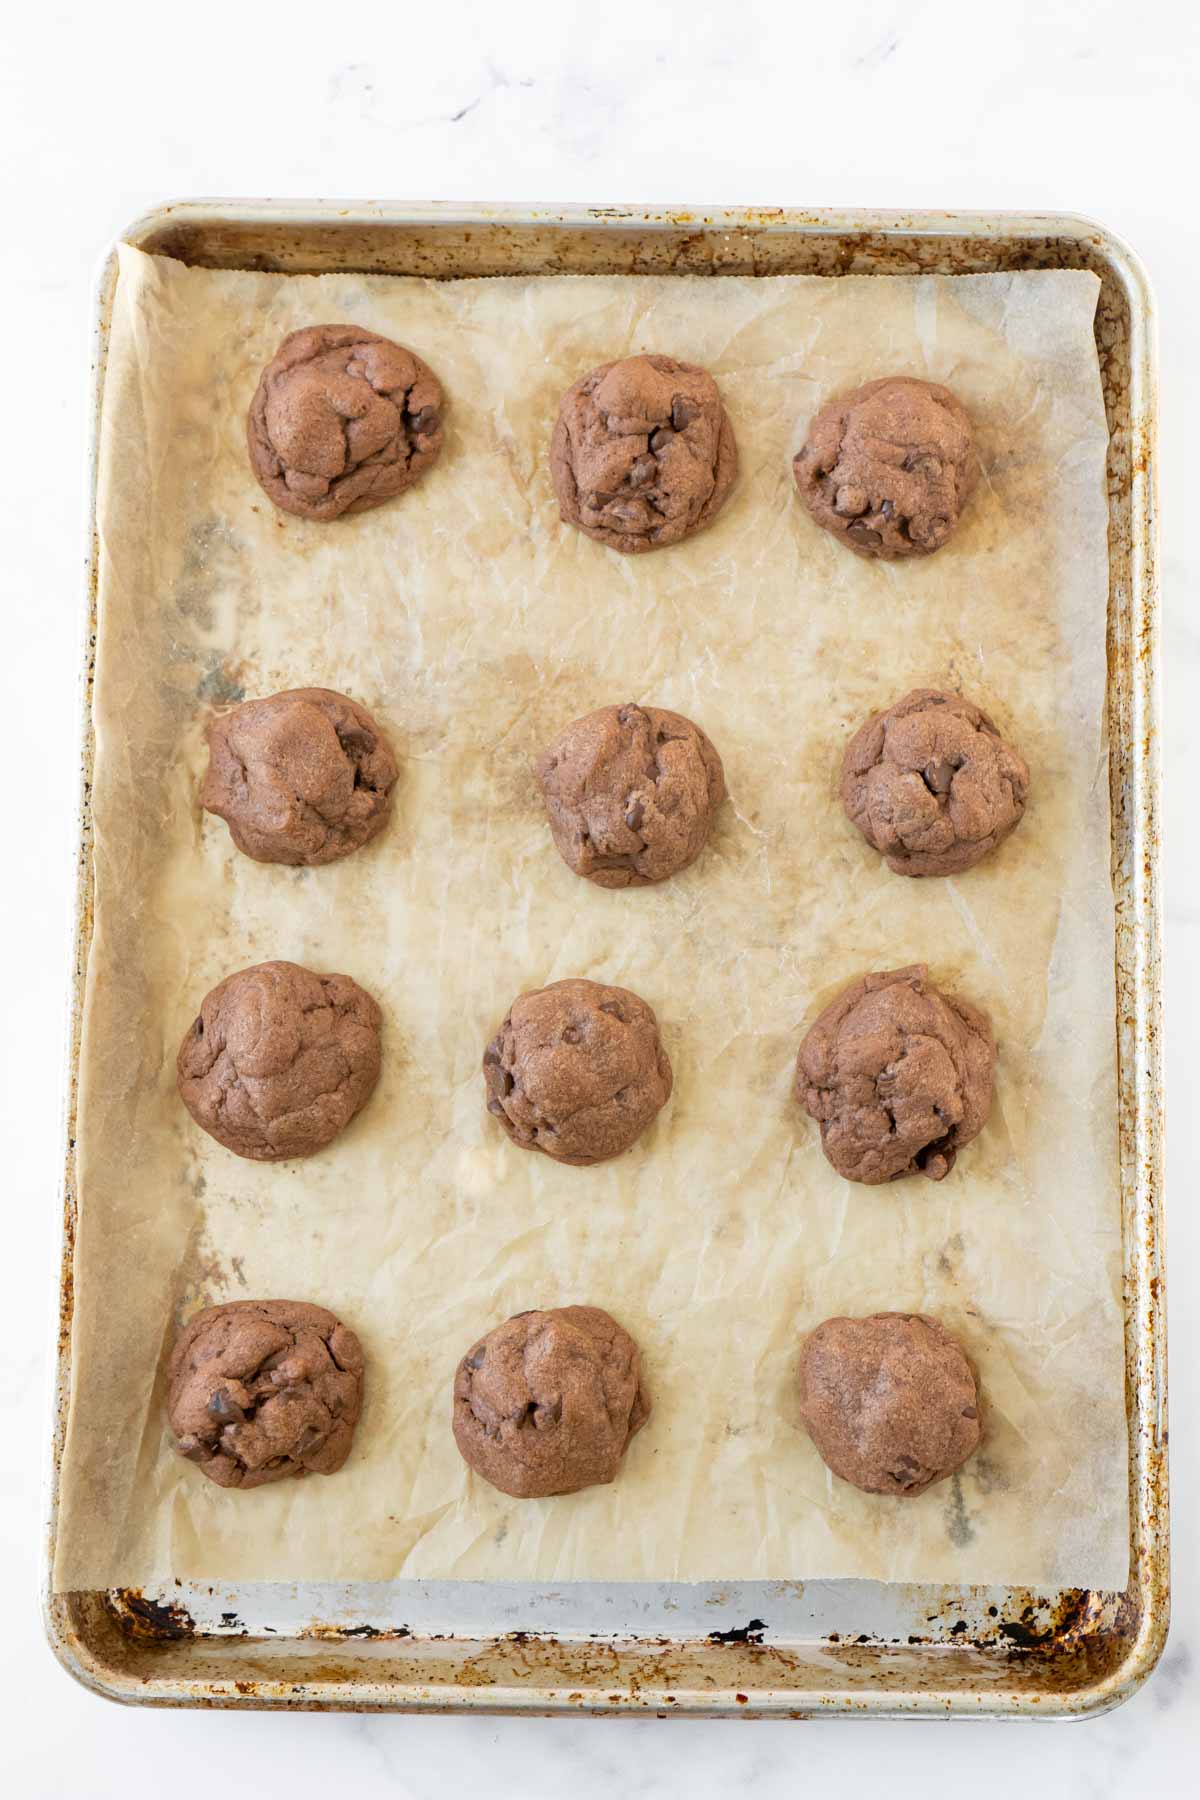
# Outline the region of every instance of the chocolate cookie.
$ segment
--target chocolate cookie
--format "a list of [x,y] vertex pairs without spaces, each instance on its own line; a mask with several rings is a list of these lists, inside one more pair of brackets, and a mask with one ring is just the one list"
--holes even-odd
[[631,704],[601,708],[568,725],[537,759],[536,770],[555,843],[565,862],[578,874],[608,889],[641,886],[663,880],[692,863],[703,847],[726,791],[721,759],[706,735],[692,722],[673,712]]
[[516,1145],[580,1167],[594,1164],[627,1150],[665,1104],[672,1090],[672,1073],[653,1010],[632,991],[583,979],[566,979],[518,997],[483,1057],[487,1105]]
[[205,997],[181,1044],[177,1060],[179,1093],[195,1121],[220,1143],[244,1157],[257,1160],[279,1160],[311,1154],[329,1143],[361,1109],[374,1089],[380,1070],[380,1008],[349,976],[318,974],[284,960],[247,967],[224,980]]
[[822,1146],[830,1163],[846,1179],[874,1185],[917,1173],[938,1181],[951,1171],[959,1149],[982,1131],[991,1105],[996,1049],[987,1017],[964,1001],[941,993],[928,979],[927,967],[921,965],[868,975],[850,984],[820,1015],[803,1040],[797,1059],[795,1090],[798,1101],[820,1125]]
[[945,387],[909,377],[889,377],[869,383],[823,407],[812,421],[804,447],[794,459],[793,470],[799,492],[816,522],[860,554],[885,560],[932,553],[944,544],[953,531],[978,474],[969,421],[957,398]]
[[339,859],[370,841],[385,825],[398,769],[388,742],[367,710],[341,694],[321,688],[303,688],[248,702],[213,720],[208,729],[209,765],[201,790],[201,806],[226,820],[235,843],[242,852],[261,862],[316,866]]
[[1029,771],[1022,757],[1003,740],[989,716],[968,700],[937,690],[917,689],[863,725],[848,745],[842,762],[841,795],[847,815],[894,872],[914,877],[958,874],[974,866],[1013,830],[1023,816],[1029,788]]
[[249,459],[258,481],[278,508],[321,522],[372,508],[403,492],[427,470],[441,451],[443,393],[437,378],[416,353],[372,332],[352,325],[316,325],[289,333],[263,371],[247,417]]
[[737,451],[733,431],[714,379],[702,368],[663,355],[639,355],[601,365],[575,383],[564,395],[551,443],[550,470],[562,518],[599,542],[628,554],[674,544],[708,524],[722,505],[737,473]]
[[956,1471],[977,1449],[981,1435],[977,1388],[972,1368],[958,1342],[937,1320],[920,1314],[882,1313],[863,1318],[828,1318],[806,1340],[799,1367],[800,1414],[819,1454],[834,1474],[869,1494],[914,1495]]
[[209,1307],[192,1319],[177,1340],[169,1363],[167,1413],[178,1451],[221,1487],[249,1488],[310,1473],[333,1474],[345,1464],[362,1407],[364,1359],[359,1339],[328,1310],[308,1303],[285,1300],[243,1301]]
[[478,1340],[459,1364],[454,1383],[453,1430],[458,1449],[469,1466],[500,1491],[520,1498],[564,1494],[614,1480],[627,1445],[649,1416],[651,1403],[641,1383],[639,1351],[633,1340],[605,1311],[589,1305],[520,1313]]

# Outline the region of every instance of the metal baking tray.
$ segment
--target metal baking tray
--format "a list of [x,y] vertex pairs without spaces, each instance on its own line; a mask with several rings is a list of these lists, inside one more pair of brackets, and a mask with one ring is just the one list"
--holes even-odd
[[1128,1697],[1154,1668],[1166,1636],[1169,1603],[1160,1056],[1158,645],[1155,491],[1155,330],[1152,300],[1140,263],[1115,236],[1087,220],[1060,215],[408,205],[393,203],[192,201],[160,207],[124,234],[136,247],[204,267],[300,272],[365,271],[447,278],[525,273],[848,274],[970,273],[1039,268],[1092,268],[1103,282],[1095,329],[1109,425],[1108,715],[1116,925],[1120,1138],[1131,1535],[1129,1584],[1123,1592],[894,1585],[861,1580],[740,1584],[576,1584],[554,1589],[500,1582],[203,1585],[174,1582],[161,1591],[51,1592],[58,1483],[70,1374],[75,1220],[75,1117],[81,1002],[92,924],[90,787],[97,558],[95,511],[96,425],[103,393],[116,255],[103,263],[95,303],[77,907],[71,985],[60,1308],[45,1548],[45,1617],[50,1644],[65,1667],[92,1690],[125,1702],[193,1706],[724,1716],[1076,1716],[1103,1711]]

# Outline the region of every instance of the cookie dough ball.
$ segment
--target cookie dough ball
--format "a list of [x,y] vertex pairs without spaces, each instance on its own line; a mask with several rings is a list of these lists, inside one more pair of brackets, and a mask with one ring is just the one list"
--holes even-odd
[[664,1106],[672,1091],[672,1072],[653,1010],[632,991],[583,979],[566,979],[518,997],[482,1059],[488,1105],[515,1144],[569,1164],[586,1167],[627,1150]]
[[801,1358],[799,1378],[801,1416],[817,1450],[834,1474],[869,1494],[914,1495],[956,1471],[978,1447],[981,1434],[977,1389],[971,1366],[956,1339],[936,1319],[914,1314],[884,1313],[856,1319],[841,1317],[825,1320],[807,1339]]
[[937,690],[917,689],[863,725],[848,745],[842,762],[841,795],[847,815],[895,873],[916,877],[959,874],[975,865],[1014,829],[1023,816],[1029,789],[1029,769],[1020,755],[1004,742],[989,716],[966,699]]
[[251,1488],[290,1477],[337,1472],[347,1460],[362,1406],[364,1357],[358,1337],[322,1306],[288,1300],[239,1301],[207,1308],[190,1321],[176,1343],[169,1363],[167,1413],[178,1451],[221,1487]]
[[946,387],[907,377],[889,377],[870,383],[823,407],[812,422],[805,445],[794,460],[793,473],[801,496],[816,522],[862,556],[888,559],[933,553],[952,535],[978,473],[969,421],[960,403]]
[[564,1494],[614,1480],[628,1443],[650,1415],[650,1402],[641,1382],[638,1348],[630,1336],[603,1310],[588,1305],[519,1313],[478,1341],[459,1364],[454,1383],[453,1428],[458,1449],[469,1466],[500,1491],[521,1498]]
[[416,353],[362,328],[348,325],[316,325],[290,333],[263,372],[249,411],[247,429],[250,463],[259,482],[276,507],[305,518],[324,521],[373,508],[403,492],[427,470],[441,451],[443,393],[437,378]]
[[551,475],[562,518],[599,542],[628,554],[675,544],[708,524],[722,505],[737,473],[737,451],[733,431],[714,379],[702,368],[662,355],[640,355],[601,365],[575,383],[563,397],[550,448]]
[[208,726],[209,767],[201,790],[201,806],[225,820],[238,850],[261,862],[316,866],[337,860],[369,842],[385,825],[398,769],[390,747],[372,716],[354,701],[331,690],[307,687],[244,703]]
[[606,888],[643,886],[663,880],[692,863],[703,847],[726,791],[721,759],[703,731],[685,717],[662,709],[629,705],[602,708],[570,724],[537,759],[536,769],[554,841],[566,864],[578,874]]
[[848,986],[820,1015],[803,1040],[797,1059],[796,1098],[820,1125],[823,1150],[831,1165],[846,1179],[873,1185],[917,1173],[938,1181],[950,1172],[959,1149],[981,1132],[991,1105],[996,1049],[987,1017],[963,1000],[942,994],[928,979],[927,967],[917,966],[866,975]]
[[249,1160],[280,1160],[312,1154],[333,1140],[368,1100],[379,1076],[381,1011],[373,999],[348,976],[318,974],[290,962],[272,961],[249,967],[228,977],[206,996],[179,1049],[177,1067],[179,1093],[195,1121],[221,1144]]

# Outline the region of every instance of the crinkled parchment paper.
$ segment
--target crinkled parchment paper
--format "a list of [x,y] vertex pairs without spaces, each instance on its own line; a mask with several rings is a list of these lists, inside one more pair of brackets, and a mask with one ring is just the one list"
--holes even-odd
[[[1091,324],[1098,282],[1085,272],[918,279],[543,278],[457,281],[207,272],[123,251],[103,412],[95,784],[96,928],[86,978],[73,1390],[56,1580],[68,1589],[177,1578],[741,1579],[833,1576],[1120,1586],[1126,1574],[1126,1473],[1114,1067],[1113,934],[1104,715],[1106,594],[1105,426]],[[838,1179],[789,1094],[793,1057],[806,1023],[854,975],[918,960],[991,1013],[1001,1050],[991,1121],[948,1179],[868,1189]],[[369,1108],[327,1152],[288,1166],[241,1162],[192,1125],[174,1092],[174,1052],[202,994],[229,971],[274,956],[353,975],[385,1009],[384,1075]],[[212,1487],[168,1448],[163,1368],[178,1320],[202,1301],[281,1295],[324,1302],[358,1330],[369,1354],[367,1410],[345,1472],[241,1494]],[[323,527],[275,513],[248,470],[242,423],[260,368],[289,329],[346,318],[414,345],[440,375],[450,400],[442,461],[415,491],[378,511]],[[613,1486],[540,1503],[508,1500],[465,1471],[448,1428],[453,1367],[474,1336],[516,1310],[574,1301],[608,1307],[641,1342],[655,1410]],[[559,524],[546,469],[547,444],[560,391],[597,361],[652,348],[700,361],[717,375],[738,435],[742,473],[715,526],[684,546],[628,560]],[[329,869],[294,870],[251,863],[197,806],[205,718],[221,703],[312,682],[346,690],[384,721],[404,764],[393,824],[374,846]],[[927,1309],[961,1335],[982,1376],[987,1441],[959,1477],[904,1503],[865,1496],[830,1478],[798,1424],[792,1383],[800,1336],[827,1314]],[[659,889],[609,893],[575,879],[553,851],[529,768],[552,731],[588,708],[629,699],[659,702],[696,718],[721,749],[732,793],[708,851]],[[479,1056],[514,994],[572,973],[630,985],[658,1010],[676,1074],[674,1100],[632,1153],[584,1171],[516,1150],[485,1111]],[[919,683],[960,687],[994,713],[1032,765],[1028,819],[996,856],[959,880],[893,877],[842,816],[834,788],[842,745],[863,716]],[[892,370],[950,383],[974,417],[987,472],[952,543],[935,557],[886,567],[857,559],[815,528],[795,498],[789,459],[830,392]]]

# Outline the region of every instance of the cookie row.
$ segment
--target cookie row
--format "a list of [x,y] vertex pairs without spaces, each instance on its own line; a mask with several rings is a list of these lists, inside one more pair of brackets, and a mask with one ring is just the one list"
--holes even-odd
[[[833,1167],[847,1179],[872,1186],[918,1173],[939,1181],[986,1122],[992,1099],[996,1047],[987,1016],[961,997],[942,993],[917,966],[866,974],[847,986],[820,1014],[802,1040],[796,1061],[795,1098],[820,1125],[822,1148]],[[193,1119],[220,1144],[251,1161],[282,1161],[309,1155],[331,1143],[370,1099],[380,1074],[382,1013],[375,1000],[347,975],[317,973],[284,960],[239,970],[208,992],[176,1056],[178,1092]],[[633,991],[570,977],[517,997],[483,1057],[486,1106],[517,1146],[572,1166],[591,1166],[628,1150],[672,1095],[673,1073],[653,1009]]]
[[[205,1308],[181,1332],[169,1362],[167,1415],[178,1451],[221,1487],[247,1489],[311,1473],[333,1474],[345,1464],[362,1407],[366,1360],[357,1335],[320,1305],[279,1300],[237,1302]],[[613,1481],[629,1443],[652,1413],[636,1343],[608,1313],[597,1307],[575,1305],[520,1313],[487,1332],[461,1358],[453,1381],[452,1432],[464,1461],[495,1488],[517,1498],[550,1497]],[[972,1367],[957,1340],[936,1320],[919,1314],[885,1313],[859,1319],[831,1318],[817,1327],[803,1344],[798,1371],[799,1414],[815,1446],[832,1473],[868,1493],[912,1496],[961,1467],[981,1440],[979,1399]]]
[[[417,353],[358,326],[331,324],[291,332],[263,371],[248,414],[247,437],[251,469],[274,504],[289,513],[323,522],[376,507],[410,487],[435,462],[443,447],[444,392],[438,379]],[[734,431],[716,383],[707,370],[669,356],[645,353],[602,364],[577,380],[562,397],[550,444],[550,472],[562,519],[608,547],[631,555],[677,543],[711,523],[733,487],[739,461]],[[829,402],[816,416],[792,467],[797,489],[815,521],[856,553],[885,560],[931,553],[948,541],[978,476],[969,420],[958,399],[943,386],[906,376],[886,376]]]
[[[238,849],[258,861],[317,867],[336,860],[372,841],[386,823],[399,766],[385,735],[364,706],[332,690],[306,687],[243,703],[215,718],[208,727],[209,764],[200,793],[202,807],[225,820]],[[671,710],[631,703],[601,708],[570,723],[535,760],[535,772],[554,842],[568,867],[599,885],[615,889],[655,884],[690,866],[703,848],[727,791],[721,756],[700,726]],[[846,814],[895,872],[913,876],[960,874],[977,864],[1021,822],[1029,794],[1029,768],[983,710],[961,695],[918,688],[865,722],[846,745],[839,788]]]

